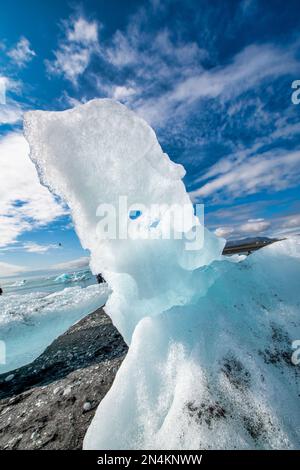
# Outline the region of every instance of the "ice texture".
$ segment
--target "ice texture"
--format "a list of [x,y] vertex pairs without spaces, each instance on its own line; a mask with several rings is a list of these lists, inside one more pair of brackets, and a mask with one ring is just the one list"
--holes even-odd
[[172,308],[158,316],[144,318],[136,327],[128,354],[120,369],[110,390],[99,406],[85,438],[85,449],[294,449],[300,447],[300,417],[299,404],[300,382],[300,367],[291,363],[293,339],[300,338],[299,305],[300,241],[289,240],[267,247],[236,264],[225,261],[213,263],[208,269],[216,279],[203,298],[199,296],[191,305]]
[[106,283],[102,285],[93,285],[83,288],[77,286],[50,293],[44,292],[29,292],[21,294],[13,293],[0,296],[0,338],[5,340],[6,350],[5,364],[0,363],[0,374],[14,369],[29,363],[41,354],[52,341],[67,330],[74,323],[105,304],[109,294],[109,289]]
[[[30,145],[31,157],[37,168],[42,182],[67,203],[71,210],[76,230],[83,246],[91,251],[91,268],[94,273],[102,272],[113,290],[105,309],[130,346],[128,354],[118,372],[113,386],[99,406],[85,438],[84,449],[121,449],[276,448],[298,448],[300,439],[299,386],[299,370],[291,361],[293,340],[300,338],[299,319],[299,303],[300,249],[299,240],[288,240],[270,246],[239,262],[232,262],[221,255],[225,241],[204,230],[204,245],[193,251],[187,251],[184,239],[154,240],[107,239],[99,241],[97,234],[97,207],[102,203],[118,207],[120,196],[127,196],[129,204],[170,204],[186,205],[193,211],[192,205],[183,183],[184,169],[171,161],[161,148],[153,131],[148,124],[124,106],[111,100],[95,100],[70,110],[59,112],[34,111],[25,114],[25,135]],[[139,216],[132,217],[148,232],[156,223],[146,211]],[[171,228],[186,235],[200,228],[200,221],[195,217],[190,226],[178,227],[174,222]],[[168,219],[167,214],[163,214],[156,229],[164,232]],[[118,224],[123,227],[125,220],[117,215]]]

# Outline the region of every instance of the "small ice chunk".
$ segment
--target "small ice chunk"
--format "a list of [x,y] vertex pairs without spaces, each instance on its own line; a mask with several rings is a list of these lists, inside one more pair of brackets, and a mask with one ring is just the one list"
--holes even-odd
[[72,387],[71,386],[67,386],[64,390],[63,392],[63,396],[67,396],[71,394],[72,390]]

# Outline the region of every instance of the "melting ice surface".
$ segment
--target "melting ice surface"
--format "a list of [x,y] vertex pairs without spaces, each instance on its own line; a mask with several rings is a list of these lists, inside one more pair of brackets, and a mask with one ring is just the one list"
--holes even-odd
[[63,333],[74,323],[104,304],[108,296],[109,290],[106,284],[99,285],[95,284],[89,285],[94,281],[89,270],[58,276],[50,276],[12,282],[2,285],[4,293],[0,298],[0,339],[5,341],[5,363],[0,362],[0,374],[24,365],[32,361],[58,336]]
[[[122,105],[110,100],[94,100],[74,109],[62,112],[28,112],[25,117],[25,134],[31,147],[31,157],[36,165],[42,182],[66,201],[71,210],[77,232],[83,246],[91,251],[91,267],[94,273],[102,272],[113,290],[104,308],[131,347],[110,390],[100,405],[85,437],[84,449],[135,449],[262,448],[298,448],[300,441],[299,384],[299,367],[291,363],[291,342],[300,337],[299,304],[300,248],[299,239],[282,241],[263,249],[240,262],[234,263],[221,256],[224,241],[205,231],[203,247],[187,252],[184,240],[107,239],[99,241],[97,234],[97,206],[102,203],[118,206],[120,196],[128,196],[128,203],[192,205],[182,182],[184,168],[172,162],[162,150],[152,129],[141,119]],[[132,219],[143,223],[146,231],[152,229],[155,220],[150,220],[147,213]],[[163,230],[165,220],[163,215],[156,229]],[[193,227],[183,229],[187,236]],[[118,223],[123,227],[124,221],[119,216]],[[200,226],[195,218],[194,229]]]

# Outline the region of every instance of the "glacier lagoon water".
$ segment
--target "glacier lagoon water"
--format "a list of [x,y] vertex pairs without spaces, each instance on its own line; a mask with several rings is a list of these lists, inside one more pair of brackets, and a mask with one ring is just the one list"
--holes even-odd
[[95,278],[88,269],[76,272],[32,277],[24,279],[7,280],[5,283],[1,283],[4,293],[0,298],[0,339],[6,347],[1,349],[0,374],[22,366],[32,361],[58,336],[64,332],[74,323],[106,303],[109,291],[108,286],[95,284]]
[[[91,268],[94,273],[103,272],[112,290],[105,308],[130,347],[111,389],[100,404],[85,437],[84,449],[104,449],[293,448],[300,447],[299,370],[291,361],[293,340],[300,338],[299,304],[300,248],[299,239],[286,240],[267,247],[245,259],[229,260],[220,255],[225,242],[204,229],[204,246],[191,252],[187,251],[183,240],[134,240],[98,239],[96,210],[101,203],[117,206],[120,195],[128,198],[129,203],[192,205],[182,181],[185,172],[181,165],[174,164],[162,150],[152,129],[141,119],[122,105],[111,100],[94,100],[71,110],[60,112],[31,111],[25,115],[25,134],[42,183],[65,200],[71,210],[76,230],[83,246],[91,251]],[[141,218],[146,232],[154,222],[147,213]],[[165,222],[163,215],[156,229],[161,230]],[[194,220],[196,231],[200,225]]]

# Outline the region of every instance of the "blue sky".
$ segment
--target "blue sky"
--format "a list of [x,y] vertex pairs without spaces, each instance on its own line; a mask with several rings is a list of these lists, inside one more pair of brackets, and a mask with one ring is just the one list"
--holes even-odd
[[22,135],[22,113],[30,109],[62,110],[96,97],[109,97],[119,100],[138,113],[152,125],[164,150],[177,162],[183,163],[187,171],[185,183],[193,201],[205,203],[205,224],[218,235],[233,238],[262,235],[286,236],[300,231],[299,191],[300,159],[300,107],[291,102],[292,82],[300,77],[300,23],[298,1],[255,0],[139,1],[105,0],[77,2],[54,1],[50,2],[3,0],[1,4],[0,27],[0,88],[6,87],[6,101],[0,107],[0,277],[23,271],[60,265],[62,269],[77,260],[82,264],[88,254],[81,248],[65,206],[39,184],[35,171],[28,157],[28,147]]

